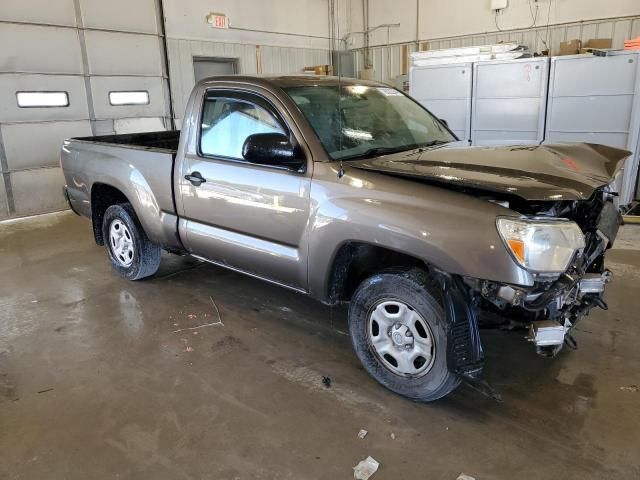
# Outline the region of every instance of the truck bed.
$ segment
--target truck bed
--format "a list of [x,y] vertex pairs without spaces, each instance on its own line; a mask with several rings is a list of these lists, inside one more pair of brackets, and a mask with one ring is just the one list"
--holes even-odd
[[180,130],[171,130],[169,131],[163,131],[125,134],[82,137],[77,137],[73,140],[87,141],[95,143],[102,143],[124,145],[132,147],[141,147],[149,149],[156,149],[169,150],[176,152],[178,148],[180,134]]
[[110,195],[113,190],[103,189],[105,185],[118,191],[132,204],[149,238],[163,245],[171,245],[176,242],[176,229],[177,219],[173,197],[173,168],[179,142],[179,131],[168,131],[82,137],[69,139],[64,142],[61,157],[61,163],[65,177],[67,197],[73,210],[80,215],[91,217],[93,203],[100,203],[105,195]]

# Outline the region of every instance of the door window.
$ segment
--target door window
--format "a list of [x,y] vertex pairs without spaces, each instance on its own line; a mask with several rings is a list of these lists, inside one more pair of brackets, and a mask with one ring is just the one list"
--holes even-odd
[[202,119],[200,143],[200,150],[203,155],[226,157],[236,159],[243,159],[242,148],[245,141],[250,135],[260,133],[287,133],[281,124],[269,111],[262,107],[246,100],[215,97],[206,97],[204,105]]

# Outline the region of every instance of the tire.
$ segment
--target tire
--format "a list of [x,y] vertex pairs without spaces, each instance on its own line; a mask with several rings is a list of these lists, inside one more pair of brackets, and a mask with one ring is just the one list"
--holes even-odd
[[411,400],[425,402],[437,400],[452,392],[460,383],[460,378],[447,367],[447,338],[446,317],[440,302],[438,288],[423,269],[414,269],[402,271],[386,271],[372,276],[362,282],[353,295],[349,309],[349,329],[354,350],[367,372],[384,387]]
[[[106,249],[113,268],[122,276],[130,280],[138,280],[155,274],[159,267],[161,258],[161,249],[159,245],[149,240],[140,223],[132,207],[128,202],[108,207],[104,215],[102,229]],[[121,241],[115,240],[121,237]]]

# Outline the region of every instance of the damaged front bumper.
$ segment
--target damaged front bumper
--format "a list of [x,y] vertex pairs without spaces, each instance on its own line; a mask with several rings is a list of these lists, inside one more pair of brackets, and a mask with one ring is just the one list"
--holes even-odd
[[452,275],[442,272],[439,276],[448,323],[447,362],[450,370],[457,373],[475,387],[494,398],[500,397],[482,378],[484,356],[479,334],[479,326],[489,323],[510,328],[529,329],[529,338],[535,345],[538,353],[545,356],[555,356],[564,346],[577,347],[571,333],[579,321],[595,307],[608,309],[603,297],[607,285],[612,281],[612,274],[604,265],[605,252],[613,245],[621,222],[621,217],[612,200],[613,194],[606,189],[601,189],[588,201],[532,204],[524,214],[535,216],[547,215],[551,218],[562,218],[573,221],[579,226],[584,236],[584,246],[576,251],[564,273],[529,272],[531,282],[516,284]]
[[489,281],[471,280],[466,281],[471,290],[481,297],[484,305],[497,314],[530,328],[529,338],[536,346],[538,353],[548,356],[556,355],[564,345],[575,347],[576,343],[570,333],[576,324],[595,307],[608,309],[603,297],[606,286],[612,279],[612,274],[604,265],[605,252],[613,245],[622,219],[609,191],[605,189],[598,192],[587,202],[578,202],[574,204],[558,205],[547,212],[561,214],[566,218],[574,221],[581,227],[585,240],[585,247],[577,252],[565,273],[553,275],[538,275],[531,286],[503,284]]
[[559,315],[552,319],[533,321],[530,327],[529,340],[535,344],[539,354],[547,356],[555,356],[565,344],[575,348],[576,343],[571,335],[571,331],[582,317],[588,314],[593,307],[608,308],[602,297],[606,286],[612,280],[612,275],[609,269],[600,274],[587,274],[577,282],[567,298],[558,297],[558,303],[563,305],[558,309]]
[[[538,353],[545,356],[554,356],[566,345],[575,348],[576,342],[570,334],[575,325],[595,307],[607,309],[607,305],[603,298],[606,287],[612,280],[612,272],[603,268],[601,272],[589,272],[586,267],[579,268],[587,261],[591,265],[602,263],[602,259],[598,262],[578,259],[572,269],[553,281],[541,281],[530,287],[515,286],[486,281],[466,280],[471,289],[481,296],[486,309],[512,322],[529,328],[529,340],[535,344]],[[602,241],[602,247],[596,250],[597,257],[602,257],[607,244]]]
[[609,269],[599,274],[589,274],[577,279],[566,274],[551,286],[542,292],[508,285],[500,285],[485,281],[478,291],[484,302],[484,310],[500,317],[513,324],[529,328],[529,340],[535,344],[538,353],[545,356],[554,356],[566,345],[575,348],[575,342],[571,335],[571,331],[580,320],[596,307],[608,309],[603,297],[606,286],[613,278]]
[[484,394],[499,401],[502,397],[482,377],[484,362],[484,353],[479,331],[482,316],[489,308],[507,320],[529,328],[529,340],[534,343],[539,354],[545,356],[554,356],[566,345],[575,349],[576,343],[571,334],[573,328],[593,307],[608,308],[602,296],[613,275],[608,269],[599,274],[587,273],[577,279],[565,274],[543,292],[536,291],[536,286],[528,288],[459,277],[441,272],[439,276],[447,318],[448,331],[447,346],[447,362],[449,369],[462,377],[471,387]]

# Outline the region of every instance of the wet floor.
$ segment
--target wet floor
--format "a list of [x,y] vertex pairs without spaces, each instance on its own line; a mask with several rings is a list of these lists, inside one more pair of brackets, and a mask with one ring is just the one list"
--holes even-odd
[[[374,479],[454,479],[462,472],[479,479],[640,479],[640,386],[640,292],[640,227],[625,227],[621,250],[611,251],[610,264],[616,276],[605,297],[611,309],[595,311],[577,328],[578,351],[564,351],[555,359],[540,358],[522,338],[524,332],[482,331],[487,356],[486,379],[504,395],[501,405],[464,386],[445,399],[432,404],[414,404],[388,392],[366,375],[350,348],[344,310],[326,308],[300,295],[232,272],[167,254],[156,278],[128,283],[112,272],[103,249],[93,244],[89,222],[67,213],[0,225],[0,479],[77,479],[128,478],[179,479],[322,479],[353,478],[352,467],[371,454],[381,465]],[[370,432],[363,440],[356,436],[361,428]],[[331,377],[330,389],[323,384],[322,377]]]

